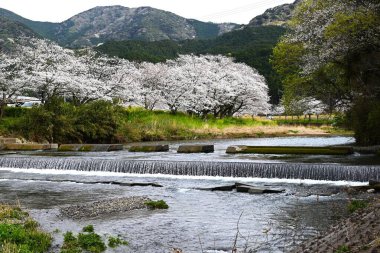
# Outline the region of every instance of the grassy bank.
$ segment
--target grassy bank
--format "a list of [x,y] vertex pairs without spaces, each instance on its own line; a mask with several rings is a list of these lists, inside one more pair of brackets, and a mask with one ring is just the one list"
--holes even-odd
[[27,253],[39,253],[46,252],[50,247],[52,240],[51,235],[40,230],[38,223],[29,217],[28,213],[24,211],[18,206],[13,206],[4,204],[0,204],[0,252],[7,253],[14,253],[18,252]]
[[39,108],[26,109],[22,108],[7,108],[4,118],[0,120],[0,135],[20,137],[33,141],[45,141],[63,143],[119,143],[145,141],[202,139],[215,138],[271,137],[280,136],[295,136],[299,135],[320,136],[343,134],[352,134],[349,132],[333,127],[333,121],[329,119],[321,119],[317,125],[315,118],[309,126],[304,119],[293,119],[289,124],[282,118],[268,119],[264,117],[231,117],[222,119],[211,117],[201,118],[183,113],[172,114],[165,111],[151,111],[140,108],[125,108],[102,101],[103,102],[95,102],[80,106],[74,106],[67,103],[59,102]]

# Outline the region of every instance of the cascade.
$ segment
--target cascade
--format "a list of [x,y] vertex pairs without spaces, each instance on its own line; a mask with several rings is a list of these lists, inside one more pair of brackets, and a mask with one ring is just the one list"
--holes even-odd
[[228,162],[190,161],[162,161],[140,160],[104,159],[98,159],[81,157],[69,158],[43,157],[0,157],[0,167],[7,168],[38,169],[72,170],[85,171],[100,171],[126,173],[141,174],[160,174],[177,175],[200,176],[220,176],[224,177],[263,178],[304,179],[338,181],[352,181],[365,182],[371,180],[380,181],[380,166],[350,166],[331,164],[280,163]]

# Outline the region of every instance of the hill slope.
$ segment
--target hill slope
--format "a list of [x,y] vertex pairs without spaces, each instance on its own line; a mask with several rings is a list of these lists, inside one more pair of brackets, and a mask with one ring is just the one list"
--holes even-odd
[[34,21],[24,18],[23,17],[5,9],[0,8],[0,17],[7,18],[8,20],[17,22],[22,24],[33,30],[36,34],[37,33],[42,36],[45,37],[49,38],[49,34],[59,25],[57,23],[45,22]]
[[296,0],[294,3],[290,4],[285,4],[268,9],[262,14],[254,18],[249,22],[249,26],[259,26],[274,25],[283,26],[292,16],[293,12],[298,4],[303,0]]
[[23,24],[21,23],[10,20],[2,16],[0,16],[0,51],[7,51],[11,49],[13,45],[12,38],[31,37],[40,37],[40,35],[39,35],[29,28]]

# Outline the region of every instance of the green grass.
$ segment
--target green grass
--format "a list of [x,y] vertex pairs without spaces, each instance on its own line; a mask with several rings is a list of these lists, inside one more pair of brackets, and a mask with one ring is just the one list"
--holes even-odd
[[52,240],[51,235],[39,229],[39,224],[29,217],[28,213],[23,211],[18,207],[2,204],[0,207],[0,252],[11,252],[34,253],[41,253],[46,252],[50,247]]
[[81,230],[84,232],[93,233],[94,231],[94,226],[92,225],[88,225],[86,226]]
[[127,246],[130,244],[127,241],[123,240],[118,237],[112,237],[112,236],[108,238],[108,246],[111,248],[115,248],[121,245],[123,245]]
[[348,211],[351,213],[357,212],[356,211],[367,207],[368,205],[368,201],[362,200],[352,200],[348,205]]
[[93,232],[89,232],[91,233],[79,233],[78,236],[78,243],[80,247],[86,251],[93,253],[100,253],[105,251],[106,250],[106,246],[99,235]]
[[124,123],[121,132],[125,134],[130,141],[145,141],[166,140],[185,139],[204,138],[215,137],[212,132],[207,130],[212,128],[219,129],[223,129],[227,127],[261,126],[277,125],[274,121],[268,121],[256,120],[249,118],[230,117],[221,119],[212,117],[203,118],[183,113],[172,114],[165,111],[151,111],[140,108],[128,108],[125,113]]
[[167,203],[163,200],[159,200],[157,201],[149,201],[145,202],[145,205],[150,209],[168,209],[169,207]]
[[350,252],[350,251],[349,247],[345,245],[341,245],[341,247],[340,245],[334,253],[344,253],[348,252],[346,253]]
[[[296,128],[289,131],[284,131],[280,129],[279,125],[308,125],[314,122],[318,122],[318,127],[321,123],[329,131],[334,135],[331,125],[332,120],[327,118],[313,119],[310,121],[302,118],[298,120],[285,119],[276,117],[275,119],[271,120],[261,117],[238,117],[216,118],[210,115],[204,118],[199,117],[180,112],[173,114],[167,111],[152,111],[137,107],[123,108],[118,107],[114,110],[108,109],[103,112],[103,116],[115,111],[112,115],[112,122],[106,127],[102,122],[98,126],[94,128],[93,121],[85,123],[88,118],[88,109],[94,112],[91,118],[99,118],[98,112],[88,108],[79,110],[80,106],[73,111],[78,113],[76,117],[79,123],[84,123],[76,128],[73,125],[71,121],[67,120],[67,116],[57,117],[53,117],[60,120],[55,123],[54,140],[61,143],[120,143],[146,141],[179,140],[198,139],[221,138],[258,137],[273,136],[293,135],[300,133]],[[37,113],[35,117],[28,114],[30,111],[14,111],[7,116],[0,120],[0,135],[7,136],[24,136],[24,138],[34,140],[46,140],[47,133],[42,133],[34,128],[28,129],[25,128],[25,119],[43,117]],[[75,108],[71,105],[63,104],[60,108]],[[71,147],[60,147],[60,151],[68,151]],[[80,151],[90,151],[88,146],[83,146]],[[48,123],[55,120],[46,117],[44,122]],[[41,121],[38,118],[35,123],[38,127]],[[256,128],[261,128],[256,131],[251,129]],[[108,107],[113,106],[107,104]]]

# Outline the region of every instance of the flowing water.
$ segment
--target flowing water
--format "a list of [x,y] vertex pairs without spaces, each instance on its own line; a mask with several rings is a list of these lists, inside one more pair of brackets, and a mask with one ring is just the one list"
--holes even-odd
[[[60,233],[55,233],[55,244],[62,243],[62,232],[68,231],[79,232],[84,225],[93,224],[97,232],[105,237],[109,235],[117,235],[130,242],[130,246],[107,251],[110,252],[170,252],[172,248],[181,248],[185,252],[230,252],[236,235],[238,233],[237,246],[241,249],[246,247],[257,252],[290,252],[293,247],[308,238],[326,229],[340,217],[346,215],[347,196],[344,189],[347,185],[360,185],[370,177],[378,177],[379,166],[347,166],[336,157],[328,156],[319,157],[325,163],[313,164],[305,163],[305,157],[238,155],[228,155],[224,153],[226,146],[243,144],[248,145],[338,145],[351,143],[352,139],[344,137],[326,138],[281,138],[214,141],[216,152],[212,154],[176,154],[175,149],[180,143],[171,143],[172,149],[169,153],[149,154],[139,154],[126,152],[61,154],[51,157],[52,153],[36,152],[11,154],[0,156],[0,201],[12,202],[17,200],[30,210],[31,214],[40,221],[43,227],[49,231],[60,229]],[[147,196],[152,199],[164,199],[170,206],[169,210],[159,211],[142,210],[95,218],[90,220],[72,220],[60,216],[58,209],[62,206],[122,196]],[[202,191],[197,189],[232,184],[236,182],[247,183],[261,188],[284,189],[284,193],[276,194],[252,195],[244,193]],[[108,184],[87,184],[101,181],[134,182],[154,182],[162,185],[162,188],[146,187],[130,187]],[[358,155],[352,155],[349,160],[354,161]],[[60,252],[57,247],[52,250]]]

